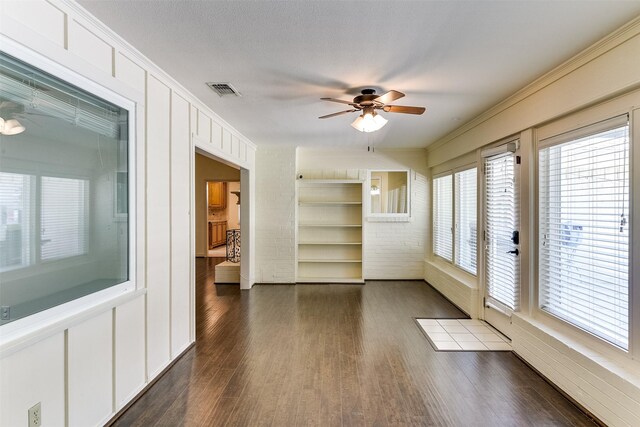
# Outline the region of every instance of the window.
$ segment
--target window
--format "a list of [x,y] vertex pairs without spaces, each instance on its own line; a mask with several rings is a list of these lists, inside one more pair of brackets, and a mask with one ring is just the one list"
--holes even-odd
[[629,164],[629,125],[625,116],[541,141],[539,155],[539,302],[541,309],[626,350],[629,346]]
[[476,274],[476,266],[477,228],[476,224],[477,188],[477,168],[470,168],[435,178],[433,182],[433,254],[453,263],[471,274]]
[[476,223],[477,209],[477,168],[472,168],[455,173],[455,260],[457,265],[468,272],[475,275],[476,271],[477,253],[476,255],[477,243],[477,227]]
[[0,172],[0,272],[25,266],[31,262],[32,248],[31,242],[32,218],[31,202],[33,195],[33,187],[34,177],[30,175],[13,173]]
[[42,177],[41,194],[41,260],[48,260],[66,258],[86,254],[88,247],[88,180],[51,177]]
[[452,175],[449,174],[441,177],[435,178],[433,182],[433,254],[452,262],[452,250],[453,246],[452,237],[453,226],[452,185]]
[[0,110],[2,156],[0,160],[0,298],[3,308],[0,326],[99,291],[129,282],[130,245],[129,200],[129,115],[126,109],[96,96],[5,54],[0,52]]

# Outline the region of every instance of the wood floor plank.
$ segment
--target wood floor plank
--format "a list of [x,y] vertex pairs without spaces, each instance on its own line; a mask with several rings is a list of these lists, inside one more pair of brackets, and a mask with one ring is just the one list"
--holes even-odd
[[196,344],[113,424],[120,426],[433,426],[594,426],[590,419],[511,352],[435,352],[416,324],[415,317],[462,318],[463,314],[426,283],[419,281],[369,281],[364,285],[257,285],[250,291],[241,291],[237,285],[215,285],[214,265],[222,259],[198,259],[196,263]]

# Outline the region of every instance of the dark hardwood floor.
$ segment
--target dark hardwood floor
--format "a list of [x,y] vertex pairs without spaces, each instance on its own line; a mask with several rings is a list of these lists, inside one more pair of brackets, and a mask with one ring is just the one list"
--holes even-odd
[[125,413],[114,424],[120,426],[348,426],[371,425],[462,426],[593,426],[592,421],[514,355],[506,352],[435,352],[414,322],[413,317],[463,317],[462,313],[423,281],[369,282],[365,285],[257,285],[250,291],[240,291],[237,285],[215,285],[213,275],[214,259],[197,259],[197,340],[195,345]]

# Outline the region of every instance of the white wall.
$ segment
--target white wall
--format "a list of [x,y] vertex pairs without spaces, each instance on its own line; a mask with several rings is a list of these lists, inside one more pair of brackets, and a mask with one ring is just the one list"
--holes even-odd
[[[82,426],[101,425],[109,419],[194,341],[193,261],[190,255],[195,244],[191,214],[193,199],[191,184],[195,146],[243,169],[248,223],[255,218],[253,202],[255,146],[127,43],[73,2],[65,0],[0,1],[0,30],[4,49],[10,45],[26,55],[34,52],[136,103],[137,202],[136,209],[137,264],[131,273],[135,278],[137,290],[60,316],[9,340],[5,334],[0,342],[0,425],[13,426],[26,424],[28,408],[41,401],[44,426]],[[254,237],[247,228],[247,263],[243,263],[243,287],[253,284]]]
[[[295,283],[295,191],[296,151],[295,147],[282,147],[268,146],[260,148],[256,153],[256,173],[258,177],[256,184],[256,211],[259,213],[256,218],[256,283]],[[242,246],[246,242],[243,235]],[[240,221],[244,222],[244,215]],[[242,203],[244,207],[244,198]]]
[[365,221],[364,232],[364,279],[422,279],[424,275],[425,242],[427,234],[427,200],[428,190],[426,174],[426,151],[421,149],[401,150],[378,150],[374,152],[367,152],[364,148],[343,150],[335,149],[316,149],[300,148],[298,151],[297,174],[302,174],[307,178],[366,178],[367,169],[394,170],[411,169],[410,179],[411,195],[410,217],[408,222],[395,221],[389,222]]
[[[521,214],[521,277],[522,309],[512,317],[511,337],[514,351],[602,421],[612,426],[640,425],[640,363],[540,312],[533,304],[535,293],[535,220],[535,140],[538,126],[562,117],[564,121],[579,113],[581,118],[575,120],[574,128],[588,124],[590,120],[603,120],[602,111],[620,113],[635,110],[634,116],[640,116],[637,109],[640,97],[640,20],[639,18],[538,80],[428,148],[430,174],[454,166],[463,155],[466,159],[475,157],[475,150],[511,135],[521,134],[520,198]],[[471,279],[434,258],[429,249],[425,263],[425,280],[432,283],[448,298],[466,308],[471,314],[483,316],[479,309],[482,292],[475,279]],[[640,131],[636,130],[633,145],[637,148]],[[640,306],[637,298],[633,308],[638,313]],[[633,287],[637,288],[639,282],[634,275]],[[637,169],[632,182],[639,182]],[[634,256],[637,264],[638,252]]]

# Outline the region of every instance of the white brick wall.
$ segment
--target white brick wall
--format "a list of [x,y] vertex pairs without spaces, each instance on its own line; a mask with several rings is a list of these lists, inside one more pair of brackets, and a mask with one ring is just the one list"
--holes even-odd
[[256,283],[295,283],[295,199],[296,147],[261,146],[256,153]]
[[629,361],[616,362],[610,358],[605,358],[536,321],[528,317],[517,314],[513,316],[513,329],[512,340],[513,350],[550,380],[561,388],[580,404],[609,426],[640,426],[640,371],[631,369]]
[[365,279],[420,279],[424,277],[423,264],[425,256],[425,245],[427,229],[426,215],[428,190],[426,177],[414,172],[411,176],[411,215],[410,222],[365,222],[364,270]]
[[369,152],[364,149],[327,149],[323,150],[309,149],[298,149],[298,174],[302,173],[307,178],[338,179],[366,179],[367,170],[404,169],[411,169],[411,217],[409,222],[374,222],[365,220],[364,229],[364,279],[424,279],[425,242],[428,230],[427,211],[428,183],[426,177],[426,155],[424,150],[397,150]]
[[461,277],[466,274],[462,272],[457,272],[455,267],[449,267],[440,265],[440,263],[429,261],[424,261],[424,276],[426,281],[467,314],[473,318],[478,318],[478,304],[479,292],[476,282],[470,287],[469,280]]

